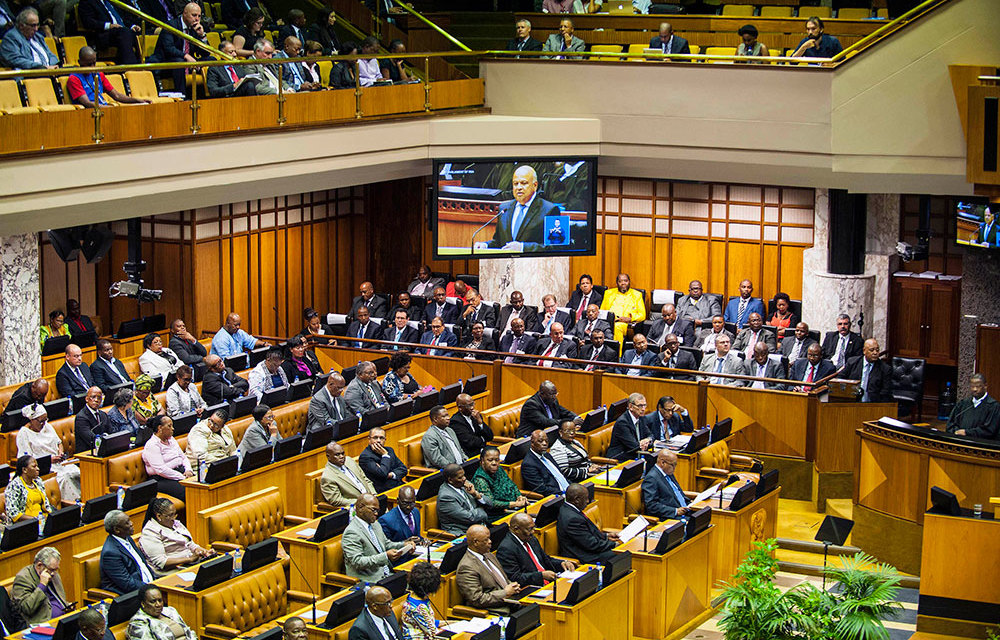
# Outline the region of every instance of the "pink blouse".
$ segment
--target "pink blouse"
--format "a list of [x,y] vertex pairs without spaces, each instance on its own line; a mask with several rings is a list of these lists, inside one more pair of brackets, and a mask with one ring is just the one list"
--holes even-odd
[[186,456],[172,436],[165,444],[158,436],[153,436],[145,444],[142,456],[148,476],[158,476],[168,479],[181,480],[186,476],[176,469],[181,466],[185,471],[192,472],[190,464]]

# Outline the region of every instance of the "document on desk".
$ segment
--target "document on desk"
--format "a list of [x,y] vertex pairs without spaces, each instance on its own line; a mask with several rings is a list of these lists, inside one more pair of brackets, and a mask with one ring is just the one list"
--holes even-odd
[[596,484],[610,486],[612,486],[616,484],[621,474],[621,469],[610,468],[591,477],[591,480]]
[[691,504],[696,504],[708,499],[714,495],[716,495],[722,485],[721,482],[707,489],[694,498],[691,502]]
[[557,575],[558,577],[574,581],[588,572],[584,571],[565,571]]
[[644,530],[649,527],[650,523],[646,519],[639,515],[624,529],[619,534],[619,539],[622,544],[626,543]]
[[460,633],[467,633],[474,634],[482,632],[497,622],[496,620],[488,618],[473,618],[468,620],[461,620],[449,623],[446,627],[447,630],[457,634]]
[[180,572],[175,575],[180,579],[186,581],[193,581],[196,577],[196,572]]
[[313,528],[305,528],[300,530],[296,533],[297,537],[305,539],[311,539],[314,535],[317,529]]

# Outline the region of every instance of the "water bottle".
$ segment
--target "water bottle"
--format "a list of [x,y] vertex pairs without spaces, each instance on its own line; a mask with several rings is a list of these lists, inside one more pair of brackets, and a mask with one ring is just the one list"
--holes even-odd
[[198,460],[198,481],[204,484],[205,480],[206,468],[207,467],[206,463],[204,459],[199,457]]
[[124,487],[119,487],[117,491],[117,502],[119,510],[122,506],[125,493]]
[[44,533],[44,528],[47,517],[46,512],[42,511],[37,519],[38,519],[39,535],[41,537]]
[[239,549],[233,552],[234,560],[234,574],[239,576],[242,572],[242,562],[243,550]]
[[944,388],[939,395],[938,412],[937,419],[944,421],[948,419],[955,405],[956,399],[955,391],[951,381],[947,381]]
[[94,455],[98,455],[102,441],[103,441],[103,435],[96,435],[94,442]]
[[363,430],[361,424],[362,426],[363,420],[363,413],[359,412],[356,414],[359,421],[359,433]]

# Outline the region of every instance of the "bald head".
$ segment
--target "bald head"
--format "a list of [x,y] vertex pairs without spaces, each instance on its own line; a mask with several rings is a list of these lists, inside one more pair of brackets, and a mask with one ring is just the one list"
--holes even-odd
[[485,554],[490,552],[490,530],[484,525],[477,524],[469,527],[466,533],[468,548],[477,553]]

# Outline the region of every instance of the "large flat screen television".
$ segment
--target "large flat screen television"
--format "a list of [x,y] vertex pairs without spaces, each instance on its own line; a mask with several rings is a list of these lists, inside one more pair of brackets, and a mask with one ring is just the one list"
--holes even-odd
[[995,249],[1000,247],[1000,203],[990,203],[984,198],[964,198],[956,201],[955,209],[956,221],[956,242],[962,245]]
[[535,158],[471,159],[436,160],[434,164],[434,198],[432,203],[435,259],[451,259],[471,256],[482,257],[582,255],[595,253],[597,159],[592,157],[569,157]]

